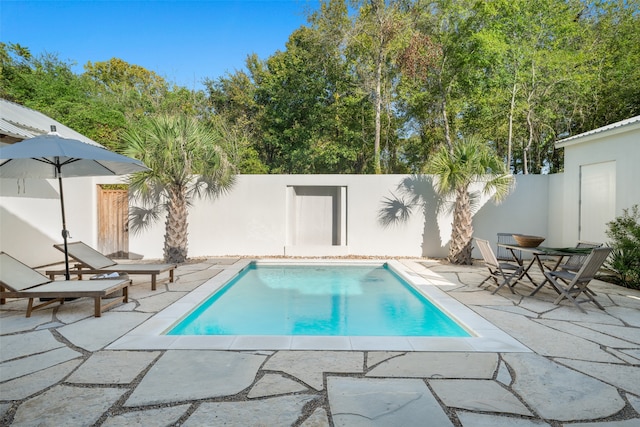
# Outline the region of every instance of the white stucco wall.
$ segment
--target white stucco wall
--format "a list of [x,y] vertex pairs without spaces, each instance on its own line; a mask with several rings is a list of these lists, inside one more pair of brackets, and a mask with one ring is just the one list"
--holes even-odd
[[543,244],[554,247],[567,247],[575,245],[576,241],[565,237],[563,230],[564,227],[565,207],[564,203],[566,191],[564,182],[565,180],[565,173],[548,175],[548,185],[547,210],[548,214],[547,219],[547,239]]
[[[53,248],[53,244],[62,243],[62,220],[58,180],[34,180],[0,179],[0,251],[4,251],[32,266],[46,265],[61,260],[60,252]],[[67,178],[62,181],[65,198],[65,207],[67,228],[74,240],[81,240],[93,245],[97,238],[97,205],[95,185],[91,178]]]
[[[474,235],[492,242],[496,241],[496,235],[500,232],[526,234],[546,237],[544,245],[550,245],[556,240],[550,231],[547,211],[549,192],[550,175],[517,175],[516,180],[516,186],[514,190],[500,205],[492,202],[487,203],[474,217]],[[480,258],[480,254],[477,250],[473,253],[475,257]]]
[[[412,177],[405,175],[245,175],[239,176],[235,189],[214,201],[198,201],[189,212],[189,255],[193,257],[232,255],[278,256],[286,255],[315,256],[347,255],[378,256],[444,257],[447,253],[447,242],[440,238],[449,238],[451,217],[437,219],[435,194],[431,188],[423,188],[431,202],[426,213],[415,209],[408,222],[384,227],[377,220],[384,199],[397,191],[397,186],[403,179]],[[347,187],[347,247],[287,247],[288,215],[286,194],[288,186],[311,186],[315,185]],[[547,235],[547,215],[539,209],[547,205],[549,176],[517,176],[518,184],[515,191],[499,207],[489,201],[474,216],[475,235],[494,241],[497,232],[504,231]],[[154,229],[139,235],[130,235],[130,250],[152,258],[162,258],[162,224],[158,224]]]
[[[385,229],[379,225],[377,218],[383,197],[395,188],[403,176],[397,175],[363,176],[351,175],[243,175],[238,177],[235,187],[227,194],[213,201],[197,201],[190,211],[189,222],[189,256],[244,255],[346,255],[350,254],[367,255],[421,255],[423,218],[419,215],[413,216],[408,223],[393,228]],[[287,195],[289,186],[334,186],[347,188],[346,248],[334,247],[287,247],[290,219]],[[162,257],[162,224],[158,225],[152,232],[130,236],[130,251],[146,254],[150,257]]]
[[[435,257],[446,257],[451,219],[436,214],[436,198],[432,188],[424,182],[417,185],[429,203],[426,212],[416,208],[406,223],[383,227],[377,219],[384,200],[393,194],[402,180],[414,178],[406,175],[242,175],[231,192],[215,200],[197,201],[189,212],[189,257],[235,255],[260,256],[328,256],[337,255]],[[32,266],[41,266],[61,261],[62,255],[51,246],[61,242],[60,206],[56,181],[26,180],[18,193],[17,180],[1,179],[0,199],[0,248]],[[291,219],[287,196],[289,186],[312,186],[316,185],[346,187],[346,246],[288,246]],[[488,201],[474,216],[475,235],[495,241],[496,232],[517,232],[551,236],[545,210],[549,200],[549,184],[558,177],[532,175],[518,176],[515,191],[500,206]],[[121,178],[71,178],[64,180],[67,225],[72,241],[80,240],[97,247],[97,184],[121,183]],[[164,224],[159,223],[139,235],[130,234],[129,251],[149,259],[161,259],[163,254]]]

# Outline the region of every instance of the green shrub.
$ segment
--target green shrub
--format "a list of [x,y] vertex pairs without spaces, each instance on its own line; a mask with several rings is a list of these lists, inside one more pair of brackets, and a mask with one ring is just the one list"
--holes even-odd
[[631,209],[623,209],[623,215],[608,223],[608,227],[607,236],[613,240],[609,244],[613,249],[605,266],[614,273],[616,283],[626,287],[640,289],[640,210],[638,205],[634,205]]

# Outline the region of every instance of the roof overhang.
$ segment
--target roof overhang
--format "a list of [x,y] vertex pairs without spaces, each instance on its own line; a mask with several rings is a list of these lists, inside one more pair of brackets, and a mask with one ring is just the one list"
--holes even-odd
[[580,134],[556,141],[555,146],[557,148],[562,148],[610,136],[631,131],[633,130],[640,129],[640,116],[636,116],[631,118],[618,122],[599,128]]
[[52,125],[56,127],[56,130],[62,137],[76,139],[91,145],[102,146],[102,145],[72,129],[49,117],[42,113],[19,104],[2,99],[0,99],[0,144],[9,144],[49,133]]

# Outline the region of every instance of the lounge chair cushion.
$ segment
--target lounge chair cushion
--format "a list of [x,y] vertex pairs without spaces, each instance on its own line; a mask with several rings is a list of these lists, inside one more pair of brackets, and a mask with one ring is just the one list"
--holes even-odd
[[51,281],[47,276],[41,274],[5,253],[0,253],[0,283],[8,289],[15,292],[21,291],[48,283]]
[[[109,258],[82,242],[74,242],[67,245],[69,254],[75,259],[94,269],[102,269],[116,264],[116,262]],[[64,252],[64,245],[53,245],[58,249]]]

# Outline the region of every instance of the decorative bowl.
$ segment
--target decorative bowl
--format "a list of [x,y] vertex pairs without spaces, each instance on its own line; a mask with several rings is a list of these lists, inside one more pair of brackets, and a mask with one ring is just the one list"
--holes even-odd
[[545,239],[544,237],[534,236],[528,235],[514,234],[513,237],[517,244],[522,247],[526,247],[531,248],[539,246]]

